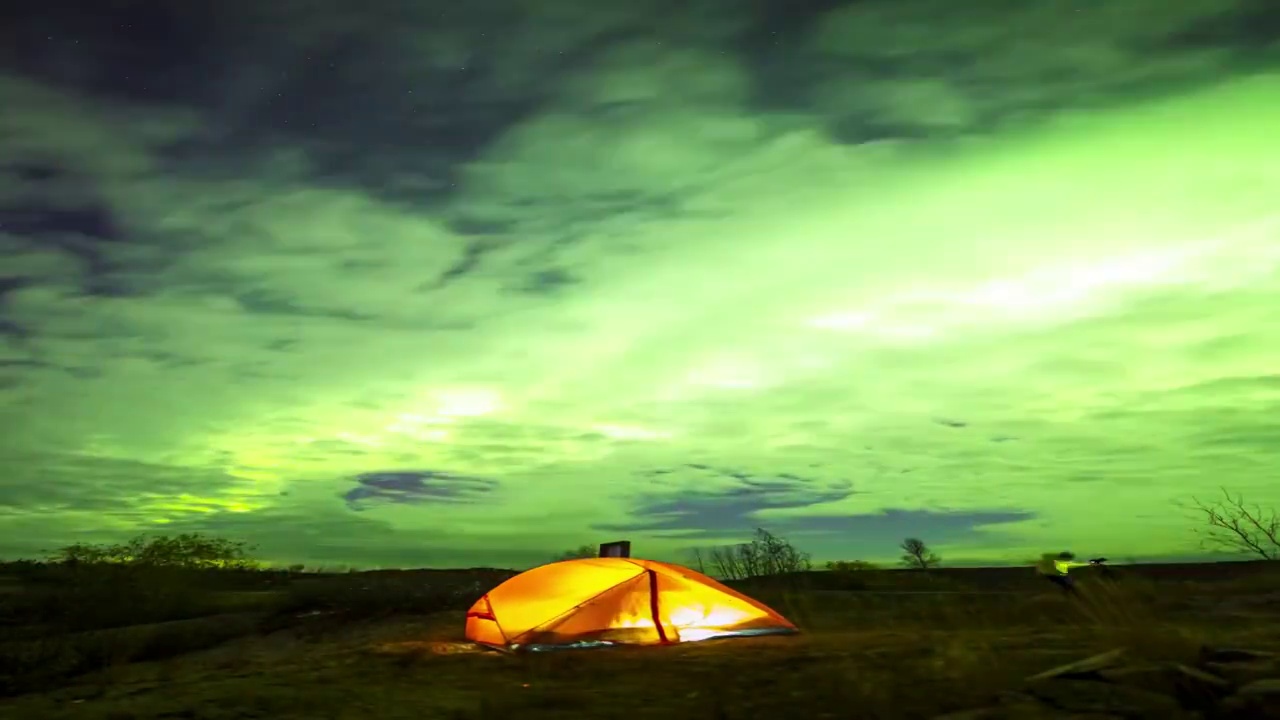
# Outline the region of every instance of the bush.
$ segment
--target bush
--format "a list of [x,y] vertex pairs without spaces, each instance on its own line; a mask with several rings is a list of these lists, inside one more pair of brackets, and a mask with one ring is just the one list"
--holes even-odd
[[51,689],[63,685],[67,679],[134,662],[162,660],[213,647],[238,637],[258,632],[260,615],[227,615],[143,626],[54,635],[0,644],[0,697]]
[[193,533],[174,536],[139,536],[121,544],[94,544],[78,543],[61,548],[49,558],[52,562],[68,565],[95,565],[104,564],[193,569],[251,570],[259,568],[259,564],[248,555],[250,548],[247,543]]
[[468,581],[433,577],[411,572],[388,572],[322,576],[295,579],[290,585],[280,608],[281,612],[295,614],[313,612],[335,613],[351,619],[361,619],[403,614],[418,615],[450,610],[467,610],[490,586],[475,579]]
[[247,544],[198,534],[184,534],[175,536],[140,536],[122,544],[73,544],[54,552],[47,562],[27,561],[7,564],[6,569],[18,580],[19,590],[4,594],[0,620],[9,627],[44,625],[53,632],[73,632],[170,621],[217,613],[217,590],[268,588],[288,577],[287,573],[260,570],[258,564],[248,556]]
[[850,561],[830,561],[824,565],[830,576],[823,584],[827,589],[844,591],[863,590],[867,588],[870,576],[880,570],[878,566],[870,562],[858,560]]
[[215,609],[215,599],[212,594],[220,578],[203,572],[179,569],[126,565],[93,564],[55,567],[43,578],[33,584],[15,600],[18,605],[14,613],[30,622],[48,624],[64,631],[78,631],[109,628],[190,618],[212,613]]
[[835,572],[859,572],[879,570],[879,566],[871,562],[859,560],[853,560],[851,561],[830,561],[826,563],[825,567],[828,571]]

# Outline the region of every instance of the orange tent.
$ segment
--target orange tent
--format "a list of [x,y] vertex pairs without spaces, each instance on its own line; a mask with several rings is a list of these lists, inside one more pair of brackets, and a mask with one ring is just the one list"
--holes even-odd
[[501,649],[514,650],[614,644],[668,644],[731,636],[798,632],[794,625],[769,607],[695,571],[668,563],[628,558],[589,558],[563,561],[541,566],[509,579],[478,600],[467,613],[465,637],[477,643]]

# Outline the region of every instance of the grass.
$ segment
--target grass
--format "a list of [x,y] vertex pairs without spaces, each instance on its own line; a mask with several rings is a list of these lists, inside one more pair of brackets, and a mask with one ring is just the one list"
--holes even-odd
[[[982,704],[1036,671],[1121,645],[1152,660],[1191,660],[1205,642],[1280,649],[1280,606],[1265,599],[1280,586],[1275,576],[1206,581],[1152,580],[1126,573],[1118,580],[1085,574],[1077,603],[1033,583],[997,592],[963,587],[963,574],[947,579],[949,593],[919,589],[928,580],[902,575],[905,593],[888,584],[893,573],[863,581],[864,591],[822,590],[831,579],[754,586],[751,592],[793,619],[806,632],[799,636],[712,641],[665,648],[630,648],[521,655],[477,651],[461,638],[465,606],[501,575],[362,574],[296,577],[282,587],[209,589],[191,602],[223,614],[157,623],[144,614],[126,628],[24,634],[10,622],[0,649],[0,688],[13,699],[0,702],[0,716],[116,720],[151,718],[443,718],[447,719],[596,717],[740,720],[781,716],[887,718],[925,717]],[[148,612],[173,611],[166,603],[141,604]],[[1233,607],[1256,608],[1238,615]]]

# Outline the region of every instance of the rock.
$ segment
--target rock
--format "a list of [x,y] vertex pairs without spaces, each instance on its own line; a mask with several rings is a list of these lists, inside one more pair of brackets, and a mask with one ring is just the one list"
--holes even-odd
[[1269,678],[1252,682],[1244,686],[1234,695],[1225,699],[1219,706],[1215,718],[1222,720],[1280,720],[1280,678]]
[[1174,697],[1136,687],[1091,680],[1056,678],[1032,683],[1027,690],[1038,699],[1055,708],[1077,714],[1083,713],[1110,714],[1128,717],[1174,719],[1188,716]]
[[1006,691],[997,694],[997,704],[1004,705],[1017,705],[1036,704],[1040,702],[1036,697],[1024,692],[1014,692]]
[[1255,680],[1271,677],[1280,677],[1280,661],[1263,659],[1254,661],[1234,662],[1206,662],[1202,666],[1206,671],[1225,679],[1235,685],[1244,685]]
[[1001,692],[995,705],[935,716],[932,720],[1122,720],[1123,716],[1109,713],[1080,713],[1053,707],[1041,701],[1031,694],[1020,692]]
[[1184,709],[1208,710],[1214,707],[1217,702],[1231,693],[1233,689],[1232,683],[1203,671],[1177,663],[1167,663],[1106,669],[1099,672],[1100,678],[1107,682],[1141,689],[1174,698]]
[[974,709],[961,711],[939,715],[932,716],[929,720],[993,720],[992,712],[998,708],[976,708]]
[[1206,646],[1201,648],[1199,661],[1203,665],[1209,663],[1232,663],[1266,661],[1272,661],[1280,659],[1276,653],[1238,648],[1215,648]]
[[930,720],[1001,720],[1002,707],[982,707],[941,715],[933,716]]
[[1118,648],[1110,651],[1089,657],[1082,660],[1052,668],[1036,675],[1027,678],[1028,683],[1055,678],[1089,677],[1094,676],[1102,670],[1119,666],[1124,659],[1127,652],[1125,648]]
[[1217,720],[1280,720],[1280,654],[1234,648],[1203,648],[1198,668],[1179,663],[1124,664],[1128,654],[1122,648],[1051,669],[1028,678],[1022,692],[1002,692],[994,705],[940,716],[934,720],[1086,720],[1157,718],[1161,720],[1189,720],[1208,717]]
[[1123,720],[1123,716],[1118,715],[1090,713],[1083,714],[1057,709],[1039,702],[1032,700],[1028,702],[978,708],[934,717],[932,720]]
[[1206,647],[1201,649],[1199,665],[1202,669],[1221,677],[1238,686],[1244,685],[1256,680],[1272,677],[1280,677],[1280,654],[1262,651],[1239,648],[1212,648]]
[[1237,695],[1247,697],[1264,697],[1275,700],[1280,705],[1280,677],[1255,680],[1243,686],[1237,691]]

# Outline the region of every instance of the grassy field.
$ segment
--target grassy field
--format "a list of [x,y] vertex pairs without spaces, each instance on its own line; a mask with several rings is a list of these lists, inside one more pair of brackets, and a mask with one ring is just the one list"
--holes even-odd
[[1205,645],[1280,650],[1280,575],[1267,566],[1242,564],[1180,571],[1121,567],[1111,579],[1088,570],[1081,573],[1083,600],[1075,603],[1036,582],[1029,569],[991,571],[815,573],[754,583],[747,589],[801,626],[800,636],[723,640],[660,648],[620,648],[525,655],[482,651],[462,641],[463,611],[475,597],[506,576],[502,571],[416,572],[221,578],[199,582],[183,577],[10,577],[0,598],[4,621],[0,649],[0,717],[51,719],[234,718],[662,718],[922,718],[988,704],[1033,673],[1120,646],[1139,661],[1193,663]]

